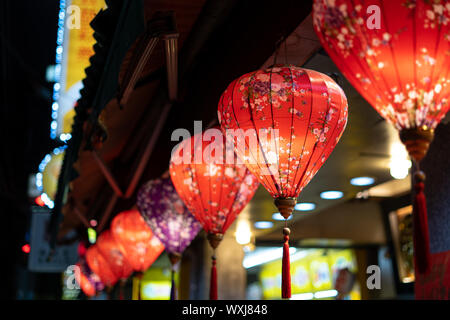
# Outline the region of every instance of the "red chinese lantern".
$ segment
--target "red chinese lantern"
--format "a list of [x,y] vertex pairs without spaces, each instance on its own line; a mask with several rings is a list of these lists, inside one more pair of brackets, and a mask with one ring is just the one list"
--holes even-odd
[[81,289],[87,297],[92,297],[96,295],[96,294],[104,289],[104,285],[101,281],[99,276],[92,271],[87,264],[84,254],[76,265],[75,274],[75,278]]
[[[91,297],[95,296],[96,292],[94,285],[90,282],[87,275],[80,271],[75,274],[77,283],[78,283],[81,289],[86,296]],[[76,264],[77,268],[81,268],[80,264]]]
[[[297,198],[302,190],[310,181],[334,149],[342,134],[347,122],[347,102],[344,92],[330,77],[318,72],[288,65],[274,67],[245,74],[231,83],[221,97],[218,111],[219,121],[228,141],[233,141],[235,150],[239,157],[275,199],[275,204],[286,220],[292,214]],[[289,236],[290,232],[285,223],[284,233],[282,285],[282,298],[291,297],[289,262]]]
[[123,288],[125,284],[126,279],[130,276],[133,271],[132,265],[130,263],[122,252],[118,243],[114,238],[112,234],[111,230],[105,230],[98,238],[96,244],[100,253],[104,256],[108,263],[112,271],[120,281],[120,294],[119,299],[123,301]]
[[96,244],[100,253],[104,256],[108,263],[111,269],[118,279],[124,279],[128,278],[133,271],[132,266],[120,249],[118,242],[114,238],[111,230],[105,230],[98,238]]
[[160,255],[164,250],[164,246],[153,233],[140,214],[138,210],[133,209],[119,213],[113,220],[111,224],[111,229],[121,251],[130,263],[134,270],[138,272],[137,277],[139,281],[139,301],[140,299],[141,283],[142,273],[148,269]]
[[108,291],[115,285],[118,280],[118,276],[114,273],[105,257],[99,252],[97,245],[93,245],[87,249],[86,254],[86,260],[90,269],[96,274],[100,277],[102,283],[107,287]]
[[258,186],[257,180],[247,169],[244,165],[236,163],[233,148],[226,148],[225,139],[219,129],[209,129],[203,133],[184,140],[178,145],[177,150],[173,153],[170,164],[170,176],[177,192],[189,210],[201,224],[208,235],[209,242],[214,251],[212,258],[210,293],[210,300],[217,300],[217,282],[215,250],[218,246],[226,231],[253,196]]
[[427,272],[430,266],[429,239],[425,197],[423,192],[425,175],[419,168],[419,163],[426,154],[434,135],[434,130],[449,109],[450,79],[448,75],[450,67],[450,5],[449,1],[401,0],[378,1],[322,0],[315,0],[313,11],[314,27],[324,47],[332,59],[348,80],[360,93],[382,116],[399,130],[401,140],[405,145],[418,170],[415,175],[414,228],[414,237],[416,265],[421,272]]
[[112,233],[117,242],[120,249],[135,271],[142,272],[147,270],[164,250],[164,246],[154,234],[140,214],[138,210],[130,210],[119,213],[113,220],[111,224]]

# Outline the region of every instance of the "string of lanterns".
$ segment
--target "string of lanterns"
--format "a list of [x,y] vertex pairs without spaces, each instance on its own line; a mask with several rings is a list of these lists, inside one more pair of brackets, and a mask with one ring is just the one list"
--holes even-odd
[[[139,276],[151,266],[165,249],[171,263],[171,299],[176,299],[175,271],[184,251],[203,227],[213,252],[211,259],[210,300],[218,299],[216,251],[227,230],[251,199],[260,184],[269,192],[284,221],[281,298],[291,298],[291,286],[289,248],[290,231],[287,222],[301,193],[328,158],[339,141],[347,124],[348,106],[345,93],[333,79],[319,72],[290,65],[278,65],[248,73],[231,82],[220,98],[218,105],[218,118],[220,126],[202,132],[180,142],[170,158],[169,173],[144,184],[137,194],[137,209],[122,212],[113,219],[110,229],[100,235],[96,244],[89,247],[78,265],[81,271],[77,279],[86,295],[93,296],[104,286],[108,291],[121,279],[126,279],[134,270]],[[429,242],[424,184],[425,174],[418,168],[434,136],[434,130],[450,107],[448,100],[450,90],[448,74],[450,60],[447,55],[450,50],[450,9],[447,5],[438,12],[427,0],[409,1],[407,6],[400,0],[378,1],[383,18],[379,28],[367,28],[365,24],[369,17],[363,1],[337,0],[315,0],[313,8],[314,28],[324,48],[348,80],[379,113],[399,130],[399,134],[418,170],[415,175],[414,224],[414,239],[416,263],[420,272],[429,270]]]

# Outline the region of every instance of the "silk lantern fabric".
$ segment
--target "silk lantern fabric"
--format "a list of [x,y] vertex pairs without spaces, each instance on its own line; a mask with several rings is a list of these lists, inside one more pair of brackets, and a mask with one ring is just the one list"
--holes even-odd
[[[262,70],[258,70],[244,75],[233,81],[221,96],[218,109],[218,116],[221,127],[228,140],[234,143],[235,151],[249,169],[272,196],[279,211],[286,219],[292,214],[298,195],[314,176],[329,156],[340,139],[347,122],[347,101],[343,90],[330,78],[322,73],[289,65],[278,65]],[[291,288],[289,248],[290,230],[286,225],[283,231],[284,239],[282,265],[282,285],[281,292],[282,298],[291,298]]]
[[93,245],[87,249],[86,254],[86,260],[90,269],[99,276],[101,281],[105,286],[110,287],[114,286],[119,279],[115,273],[114,273],[105,257],[99,252],[97,245]]
[[419,163],[426,154],[434,135],[434,129],[449,110],[450,80],[449,76],[450,62],[449,56],[450,46],[450,2],[440,0],[395,0],[383,1],[315,0],[313,10],[314,28],[327,52],[349,81],[374,108],[400,131],[400,138],[418,167],[414,175],[414,238],[415,264],[421,273],[430,272],[431,262],[426,202],[424,191],[425,174],[419,170]]
[[[331,153],[341,137],[347,121],[347,101],[343,90],[330,78],[322,73],[289,65],[277,65],[270,68],[245,74],[232,82],[221,96],[218,109],[218,115],[222,130],[234,144],[236,152],[248,168],[258,179],[274,198],[296,198],[313,177]],[[235,133],[241,128],[241,133]]]
[[163,244],[167,253],[177,254],[181,254],[196,236],[201,229],[201,225],[188,210],[178,195],[172,183],[171,179],[168,177],[149,181],[142,187],[138,193],[137,200],[137,206],[142,216],[153,232]]
[[450,5],[449,1],[401,0],[377,1],[345,0],[315,0],[313,8],[314,28],[323,46],[339,69],[364,98],[386,119],[398,129],[421,127],[434,129],[449,109],[450,81],[449,75],[450,63],[449,55],[450,47]]
[[81,259],[76,265],[78,269],[75,273],[76,280],[84,294],[89,297],[93,296],[98,292],[102,291],[104,289],[104,285],[101,281],[99,276],[92,271],[89,267],[85,259]]
[[129,277],[133,271],[132,266],[125,256],[121,251],[118,243],[114,238],[112,234],[111,230],[105,230],[98,238],[96,244],[100,252],[107,261],[111,269],[118,279],[125,279]]
[[[232,146],[227,146],[226,139],[218,128],[213,128],[182,141],[172,155],[169,170],[172,181],[179,195],[195,218],[199,221],[207,233],[211,247],[215,250],[219,244],[224,234],[237,216],[252,198],[259,184],[256,179],[244,165],[237,162]],[[218,300],[216,258],[214,253],[212,257],[210,284],[210,300]]]
[[[172,181],[179,195],[189,210],[201,224],[207,233],[214,234],[224,234],[237,216],[252,198],[259,184],[257,180],[243,164],[239,164],[234,161],[226,162],[227,153],[231,153],[234,158],[233,148],[226,148],[225,138],[218,129],[214,128],[198,134],[179,143],[172,156],[169,170]],[[210,157],[202,155],[208,154],[207,150],[211,150]],[[221,156],[216,156],[215,151],[221,152]],[[216,137],[207,137],[209,133]],[[199,162],[195,159],[200,155]]]
[[114,218],[111,224],[111,230],[113,235],[116,240],[121,251],[125,257],[129,262],[135,271],[142,272],[148,269],[164,250],[164,246],[154,234],[142,217],[138,210],[128,210],[120,213]]

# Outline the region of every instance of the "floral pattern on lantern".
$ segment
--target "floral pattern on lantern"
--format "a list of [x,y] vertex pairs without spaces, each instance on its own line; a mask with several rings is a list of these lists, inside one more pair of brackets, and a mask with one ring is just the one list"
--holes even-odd
[[[379,113],[399,130],[420,127],[434,129],[449,109],[450,81],[449,75],[450,63],[450,2],[443,0],[393,0],[385,1],[315,0],[313,8],[314,28],[327,52],[344,75],[359,92]],[[366,25],[375,19],[374,12],[367,9],[371,4],[380,8],[379,16],[380,28],[372,28]]]
[[154,233],[163,244],[168,253],[172,253],[181,254],[196,236],[201,229],[201,226],[188,210],[178,195],[169,177],[152,180],[146,183],[140,190],[137,197],[137,205],[142,216]]
[[107,261],[111,269],[118,279],[124,279],[128,278],[133,271],[133,269],[130,263],[122,253],[119,246],[118,242],[114,238],[112,234],[111,230],[106,230],[98,237],[96,245],[97,245],[99,251]]
[[[170,175],[173,183],[180,197],[193,215],[202,225],[206,232],[213,234],[223,234],[233,222],[237,216],[252,198],[259,184],[256,179],[244,165],[231,161],[226,160],[234,157],[233,147],[226,147],[225,139],[219,129],[215,128],[181,141],[172,156],[170,164]],[[211,158],[204,157],[198,161],[196,157],[204,155],[206,150],[213,150],[219,154],[211,153]],[[213,134],[215,139],[208,140],[205,134]]]
[[249,169],[258,179],[274,198],[296,198],[313,177],[334,149],[342,134],[347,122],[347,101],[341,88],[329,77],[321,73],[289,65],[276,65],[274,67],[245,74],[231,83],[222,95],[219,104],[218,113],[219,121],[228,141],[234,141],[235,151]]
[[120,250],[135,271],[142,272],[148,269],[164,250],[164,246],[157,237],[155,237],[152,231],[142,217],[138,210],[128,210],[120,213],[114,218],[111,224],[111,230]]

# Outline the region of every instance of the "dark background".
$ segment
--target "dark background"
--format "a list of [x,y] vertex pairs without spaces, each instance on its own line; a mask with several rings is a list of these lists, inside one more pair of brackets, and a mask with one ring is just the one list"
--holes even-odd
[[[30,212],[30,201],[27,195],[29,175],[35,173],[41,160],[53,147],[50,135],[52,83],[45,82],[46,67],[55,63],[56,40],[59,4],[59,0],[31,1],[21,1],[8,0],[0,2],[0,120],[0,228],[2,249],[1,254],[2,275],[0,295],[4,299],[16,299],[16,278],[22,268],[26,266],[26,256],[20,249],[25,244]],[[40,281],[36,281],[38,287]]]

